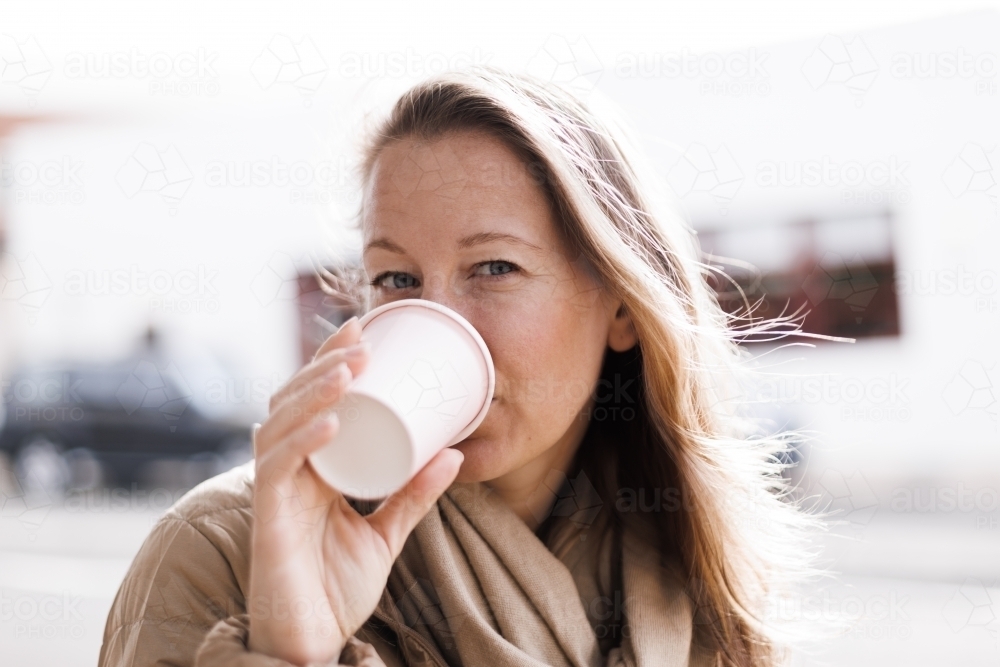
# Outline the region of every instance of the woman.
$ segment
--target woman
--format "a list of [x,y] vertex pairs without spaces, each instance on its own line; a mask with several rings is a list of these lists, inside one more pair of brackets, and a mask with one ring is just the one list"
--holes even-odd
[[374,508],[347,501],[317,478],[306,458],[338,431],[329,408],[370,359],[356,320],[349,320],[271,400],[270,415],[255,434],[255,461],[198,486],[162,518],[138,554],[109,614],[100,664],[624,665],[770,665],[782,654],[768,627],[768,601],[803,569],[796,540],[804,519],[783,499],[779,471],[782,440],[754,437],[739,413],[741,351],[708,285],[694,235],[659,203],[653,181],[619,127],[558,88],[488,68],[438,77],[405,93],[376,132],[365,153],[360,228],[364,243],[361,275],[330,275],[339,290],[356,295],[363,310],[400,297],[430,299],[459,311],[482,333],[496,365],[497,390],[487,418],[468,439],[438,454],[404,489]]

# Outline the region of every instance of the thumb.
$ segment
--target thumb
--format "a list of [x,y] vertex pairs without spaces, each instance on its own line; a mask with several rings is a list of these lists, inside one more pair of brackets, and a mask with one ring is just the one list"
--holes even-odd
[[374,512],[366,517],[372,528],[381,535],[388,547],[393,561],[398,556],[409,534],[427,513],[431,507],[454,480],[464,459],[464,455],[457,449],[445,448],[434,457],[408,484],[385,500]]

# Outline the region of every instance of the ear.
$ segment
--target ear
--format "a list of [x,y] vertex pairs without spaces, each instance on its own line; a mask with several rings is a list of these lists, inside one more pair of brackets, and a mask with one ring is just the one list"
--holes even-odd
[[623,352],[628,350],[635,346],[638,342],[638,337],[628,314],[623,303],[619,302],[614,318],[611,323],[608,336],[608,346],[616,352]]

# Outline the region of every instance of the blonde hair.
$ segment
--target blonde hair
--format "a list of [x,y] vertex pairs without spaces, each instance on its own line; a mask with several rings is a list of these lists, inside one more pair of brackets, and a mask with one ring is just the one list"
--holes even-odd
[[[409,137],[431,139],[453,130],[481,130],[501,139],[533,165],[570,247],[587,261],[604,287],[623,302],[640,342],[627,354],[609,354],[601,376],[609,382],[636,379],[635,419],[592,425],[593,454],[601,463],[595,485],[602,498],[622,489],[679,492],[683,508],[644,514],[615,510],[617,524],[631,526],[682,566],[695,611],[696,635],[716,653],[718,663],[737,665],[774,665],[783,653],[766,619],[769,598],[788,590],[810,571],[803,535],[811,520],[790,501],[781,469],[788,438],[756,434],[754,423],[744,414],[747,353],[737,343],[749,334],[771,331],[774,323],[743,325],[722,311],[706,279],[714,269],[702,263],[696,236],[670,207],[652,168],[643,162],[623,125],[606,109],[600,116],[581,100],[556,86],[488,67],[435,76],[406,92],[372,136],[363,156],[362,177],[367,182],[380,151],[393,141]],[[324,277],[342,294],[361,284],[345,274],[326,272]],[[354,290],[356,298],[367,305],[367,294]]]

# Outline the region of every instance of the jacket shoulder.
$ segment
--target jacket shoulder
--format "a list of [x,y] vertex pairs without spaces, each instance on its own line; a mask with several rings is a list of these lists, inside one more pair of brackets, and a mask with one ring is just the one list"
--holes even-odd
[[106,625],[99,664],[103,666],[161,664],[190,665],[200,641],[217,621],[244,611],[246,590],[248,586],[254,465],[252,461],[199,484],[180,499],[158,520],[135,557],[113,603]]
[[248,462],[200,483],[185,494],[164,514],[164,519],[177,519],[197,522],[209,516],[230,511],[249,510],[252,505],[254,474],[254,460]]
[[232,570],[241,590],[246,591],[249,573],[249,552],[253,521],[252,503],[255,474],[255,463],[251,461],[209,479],[196,486],[183,496],[161,517],[154,531],[162,524],[185,523],[198,532],[221,553]]

